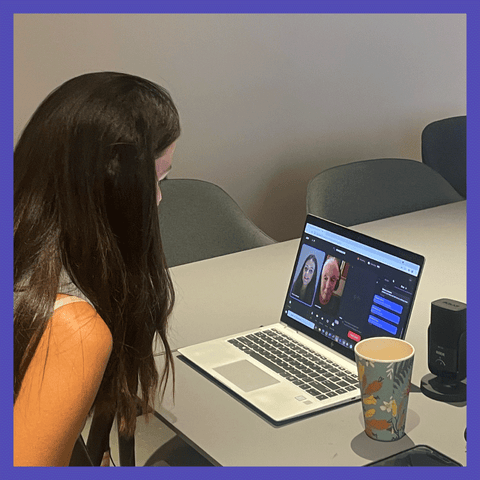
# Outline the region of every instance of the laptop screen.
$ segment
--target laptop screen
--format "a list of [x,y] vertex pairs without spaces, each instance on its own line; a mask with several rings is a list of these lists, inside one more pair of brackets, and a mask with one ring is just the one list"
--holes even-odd
[[282,314],[282,321],[354,360],[354,345],[361,340],[375,336],[389,336],[404,339],[424,261],[422,256],[308,214],[299,248]]

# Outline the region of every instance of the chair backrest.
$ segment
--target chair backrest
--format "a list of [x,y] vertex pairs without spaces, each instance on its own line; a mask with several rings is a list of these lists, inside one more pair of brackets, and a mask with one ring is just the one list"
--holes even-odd
[[159,219],[163,246],[167,260],[167,265],[171,267],[275,243],[272,239],[256,226],[245,214],[238,205],[224,190],[212,183],[193,179],[168,179],[161,182],[162,200],[159,206]]
[[463,198],[443,177],[428,166],[418,161],[405,159],[388,158],[360,161],[333,167],[318,174],[310,181],[307,191],[307,211],[313,214],[346,226],[350,226],[436,206],[463,200]]
[[433,122],[426,126],[422,132],[421,142],[422,146],[422,161],[438,172],[466,199],[466,116],[458,116],[443,119]]
[[95,466],[92,460],[89,452],[85,444],[82,436],[80,435],[77,439],[74,446],[69,464],[69,466]]

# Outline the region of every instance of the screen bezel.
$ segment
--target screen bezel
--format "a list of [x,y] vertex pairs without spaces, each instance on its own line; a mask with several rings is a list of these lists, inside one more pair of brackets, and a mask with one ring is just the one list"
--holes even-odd
[[305,238],[307,224],[311,224],[352,240],[413,263],[419,266],[419,270],[415,287],[403,331],[397,338],[404,339],[407,331],[414,304],[425,262],[424,256],[356,231],[319,217],[309,214],[306,218],[293,267],[285,301],[282,310],[281,321],[298,331],[307,335],[322,344],[354,361],[354,351],[326,337],[319,332],[308,327],[288,316],[285,312],[285,307],[290,298],[290,294],[293,283],[295,280],[295,272]]

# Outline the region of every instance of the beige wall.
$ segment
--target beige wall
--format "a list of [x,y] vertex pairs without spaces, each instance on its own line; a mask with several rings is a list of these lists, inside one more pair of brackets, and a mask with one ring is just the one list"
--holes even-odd
[[198,178],[214,182],[226,190],[258,225],[278,241],[298,236],[304,220],[306,187],[310,178],[327,167],[362,159],[388,157],[420,158],[420,133],[426,124],[438,118],[466,114],[466,16],[445,14],[287,15],[41,15],[25,14],[14,17],[14,132],[16,138],[41,100],[60,83],[81,73],[100,70],[124,71],[146,77],[168,88],[180,111],[184,131],[177,148],[172,178]]

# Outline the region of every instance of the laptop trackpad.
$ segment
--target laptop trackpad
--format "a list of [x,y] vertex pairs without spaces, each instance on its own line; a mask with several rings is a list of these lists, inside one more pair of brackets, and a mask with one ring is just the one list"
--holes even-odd
[[260,388],[279,383],[279,381],[266,373],[247,360],[243,360],[221,366],[213,369],[216,371],[245,392],[249,392]]

